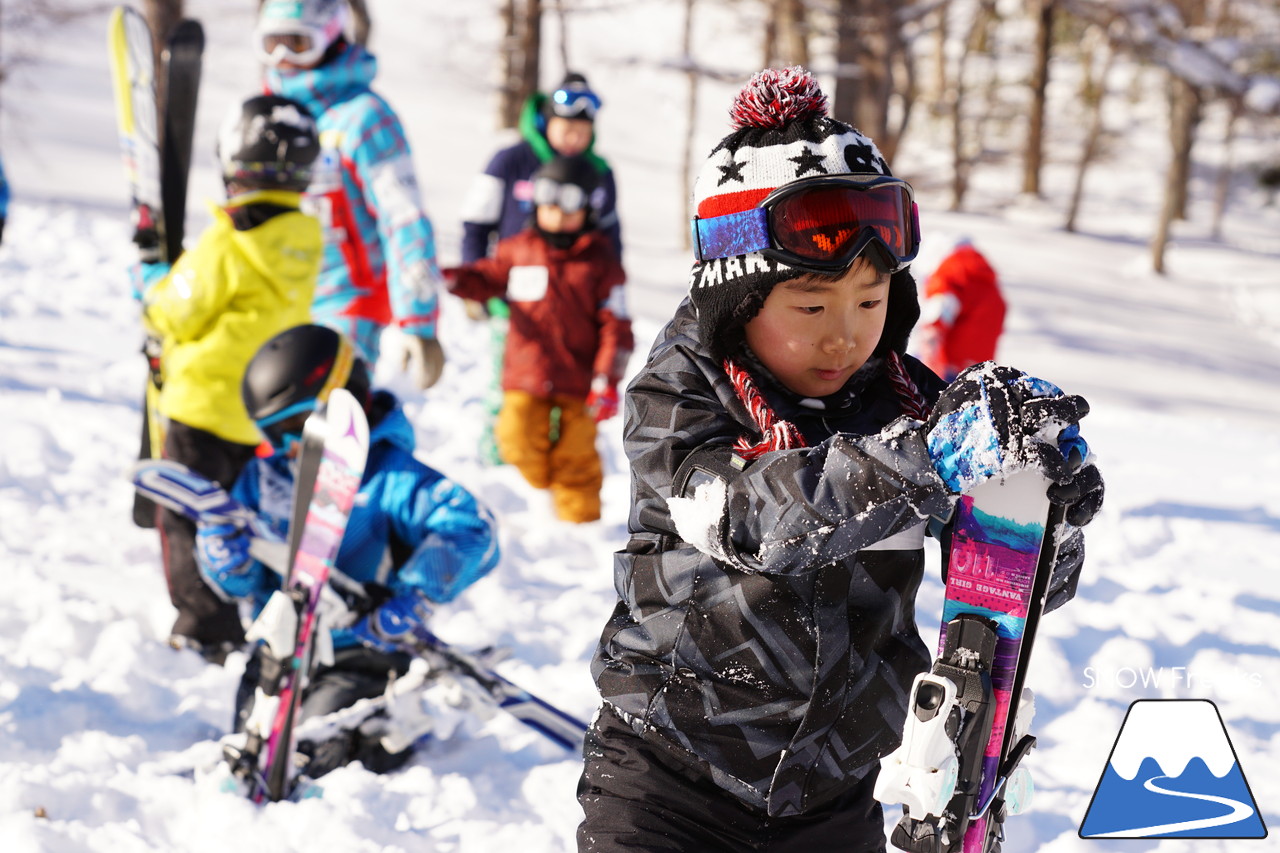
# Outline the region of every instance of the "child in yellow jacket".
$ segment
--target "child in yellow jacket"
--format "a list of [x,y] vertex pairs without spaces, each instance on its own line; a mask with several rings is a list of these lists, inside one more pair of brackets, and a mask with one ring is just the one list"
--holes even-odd
[[[218,154],[227,191],[228,203],[212,210],[214,220],[193,248],[143,294],[144,322],[151,337],[161,342],[158,409],[167,424],[161,453],[230,488],[262,439],[242,404],[241,385],[246,366],[259,347],[281,330],[308,322],[323,248],[319,221],[299,210],[301,191],[307,187],[320,146],[315,120],[302,104],[277,96],[256,96],[234,108],[219,133]],[[156,516],[170,598],[178,613],[169,641],[175,648],[189,646],[217,663],[245,640],[237,608],[214,594],[201,577],[194,555],[195,524],[162,507]]]

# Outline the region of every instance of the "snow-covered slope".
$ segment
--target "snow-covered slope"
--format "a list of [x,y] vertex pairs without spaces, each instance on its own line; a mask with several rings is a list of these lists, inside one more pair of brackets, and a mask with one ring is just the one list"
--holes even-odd
[[[408,769],[383,778],[351,766],[326,777],[324,799],[257,808],[174,774],[212,755],[211,741],[227,729],[242,656],[221,670],[163,644],[171,621],[154,534],[131,527],[124,470],[136,449],[143,375],[138,323],[122,270],[131,262],[105,60],[105,10],[36,38],[35,59],[5,83],[0,147],[15,196],[0,252],[0,564],[6,568],[0,606],[0,848],[6,851],[558,851],[570,849],[579,814],[573,795],[580,762],[503,716],[430,746]],[[1039,696],[1036,807],[1011,823],[1006,851],[1131,850],[1133,842],[1081,841],[1075,833],[1131,700],[1160,696],[1216,701],[1265,820],[1280,818],[1280,656],[1280,583],[1276,579],[1280,532],[1280,214],[1243,189],[1228,210],[1229,242],[1211,242],[1200,219],[1184,224],[1164,278],[1147,273],[1144,236],[1155,220],[1161,128],[1136,124],[1121,151],[1092,178],[1082,234],[1062,233],[1055,207],[1013,199],[1014,175],[979,171],[973,214],[946,213],[940,182],[927,178],[946,142],[923,125],[897,160],[921,188],[926,245],[916,272],[931,270],[955,235],[970,234],[1001,272],[1012,311],[1000,358],[1085,395],[1094,407],[1084,426],[1108,484],[1106,509],[1089,530],[1089,560],[1077,601],[1045,620],[1030,684]],[[514,471],[478,466],[474,450],[487,360],[485,333],[448,302],[441,332],[451,361],[440,387],[406,397],[423,456],[480,495],[503,519],[505,556],[500,568],[437,616],[437,632],[463,647],[502,643],[515,652],[501,671],[578,716],[590,717],[597,702],[586,664],[613,602],[611,553],[624,543],[628,479],[616,420],[600,439],[608,473],[603,521],[577,528],[561,525]],[[600,146],[618,170],[637,336],[642,351],[681,296],[687,268],[677,167],[683,130],[683,77],[645,63],[678,54],[679,2],[610,5],[572,22],[572,55],[605,95]],[[426,4],[374,1],[383,90],[405,118],[446,261],[457,259],[458,213],[468,180],[500,141],[491,128],[491,52],[499,24],[486,3]],[[187,0],[210,34],[192,197],[218,196],[210,161],[214,127],[229,101],[255,89],[246,10],[212,0]],[[756,49],[720,10],[699,19],[713,62],[736,68]],[[703,91],[698,150],[705,153],[725,131],[731,85],[707,84]],[[920,621],[934,635],[942,585],[935,578],[920,594]],[[1064,152],[1048,173],[1049,196],[1059,203],[1070,177]],[[1235,850],[1231,842],[1199,840],[1196,851]],[[403,380],[384,365],[378,379],[405,392]],[[207,219],[193,203],[190,232]]]

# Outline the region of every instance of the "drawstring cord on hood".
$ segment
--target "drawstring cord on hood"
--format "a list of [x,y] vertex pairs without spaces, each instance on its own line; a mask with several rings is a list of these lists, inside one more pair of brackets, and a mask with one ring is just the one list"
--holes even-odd
[[[750,375],[731,359],[725,359],[722,365],[732,384],[736,395],[748,411],[761,436],[759,441],[753,443],[744,434],[734,444],[734,451],[745,460],[752,461],[768,452],[806,447],[806,442],[794,424],[777,416],[773,409],[760,393]],[[898,352],[891,350],[886,357],[889,381],[899,397],[900,410],[903,415],[921,421],[928,419],[931,408],[915,383],[908,374]]]

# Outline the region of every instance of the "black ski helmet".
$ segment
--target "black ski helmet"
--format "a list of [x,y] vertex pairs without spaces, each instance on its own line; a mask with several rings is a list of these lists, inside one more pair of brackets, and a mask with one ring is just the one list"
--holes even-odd
[[315,119],[303,103],[278,95],[260,95],[248,99],[229,112],[218,134],[217,154],[225,183],[233,182],[246,189],[280,189],[303,192],[310,182],[313,164],[320,153],[319,134]]
[[588,223],[594,223],[596,210],[594,195],[600,184],[600,175],[594,164],[583,155],[557,156],[540,166],[532,177],[533,199],[535,206],[543,204],[556,204],[570,211],[575,208],[561,202],[561,187],[566,186],[576,187],[581,193],[581,207],[586,209]]
[[353,344],[337,331],[320,325],[308,324],[287,329],[267,341],[250,360],[242,382],[242,398],[249,416],[275,445],[281,445],[271,427],[314,411],[334,388],[347,388],[368,411],[370,396],[370,377],[364,361],[357,356]]

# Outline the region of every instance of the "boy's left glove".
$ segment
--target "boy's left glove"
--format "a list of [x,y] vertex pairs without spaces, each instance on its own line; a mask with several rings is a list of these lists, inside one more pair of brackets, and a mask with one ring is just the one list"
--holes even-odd
[[619,396],[616,385],[610,382],[607,376],[597,375],[593,380],[586,402],[587,409],[597,423],[607,420],[618,414],[619,408]]
[[384,652],[393,653],[412,645],[414,627],[425,623],[431,612],[430,602],[419,593],[413,592],[392,597],[376,607],[351,627],[351,632],[363,644]]
[[437,383],[442,374],[445,363],[445,356],[441,345],[435,337],[422,337],[405,331],[403,335],[402,367],[420,390],[428,389]]

